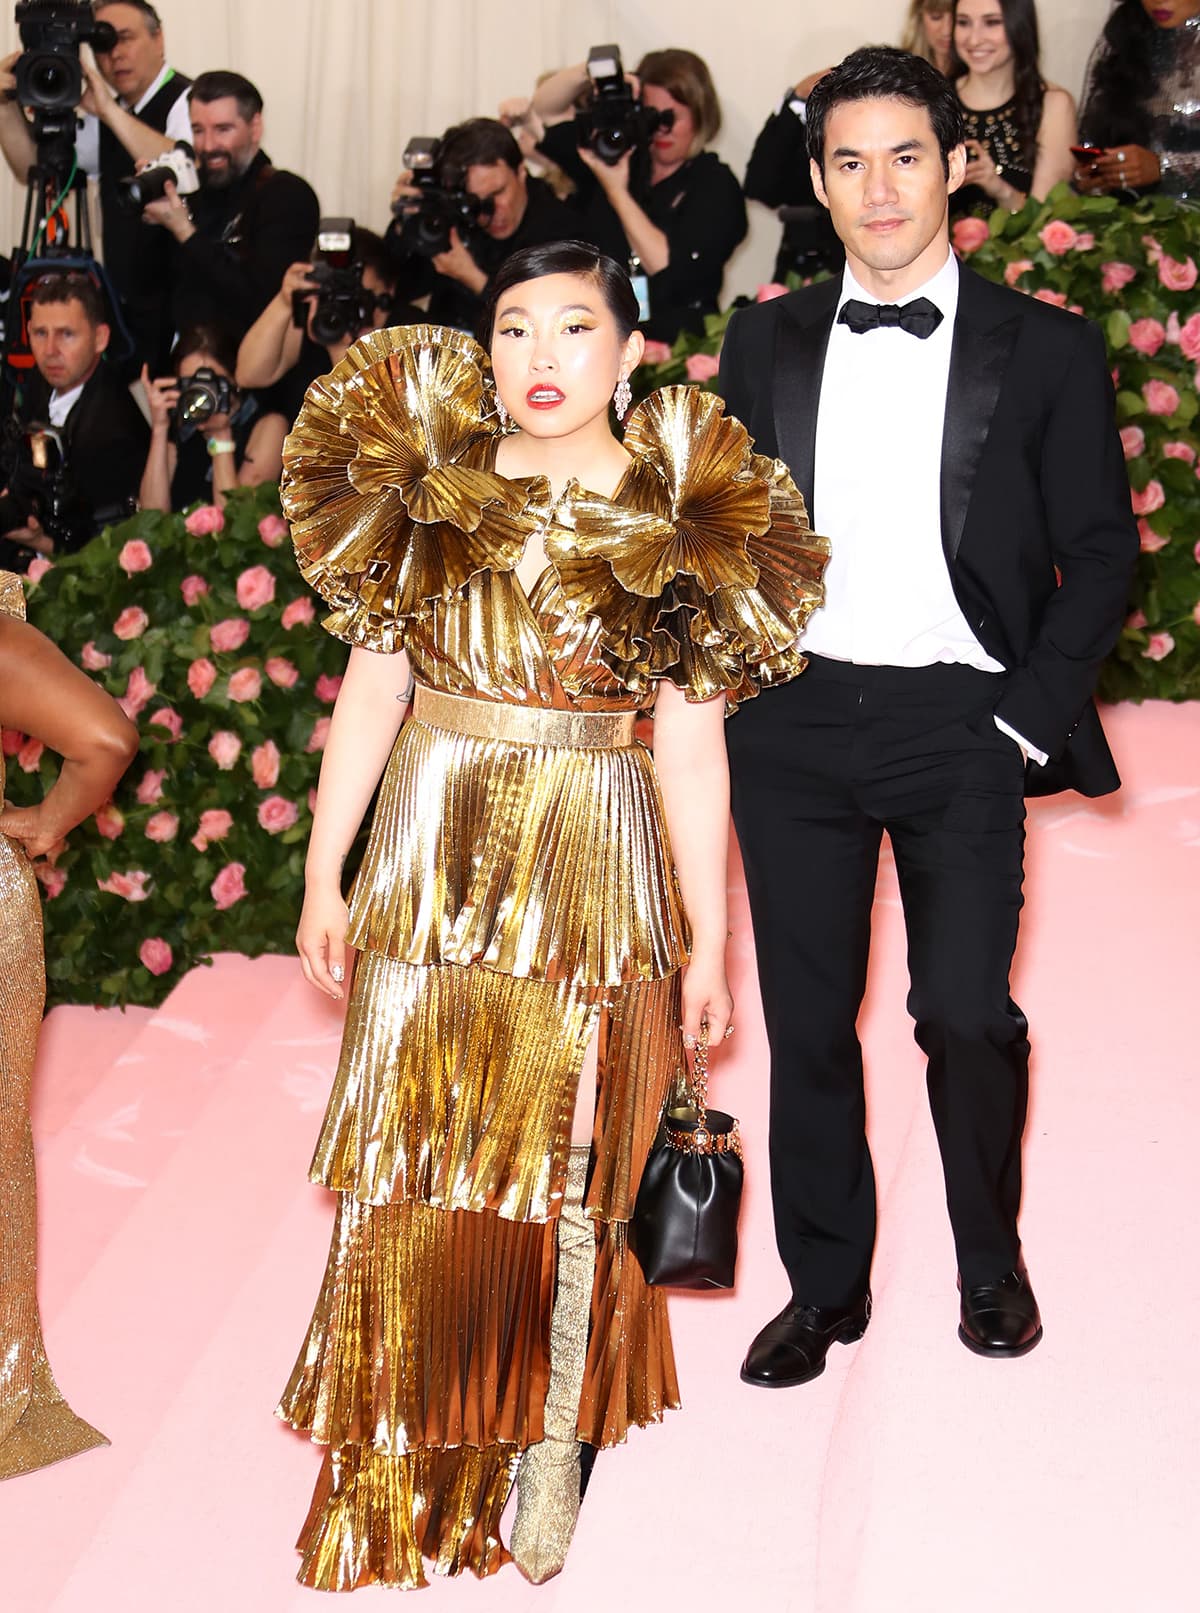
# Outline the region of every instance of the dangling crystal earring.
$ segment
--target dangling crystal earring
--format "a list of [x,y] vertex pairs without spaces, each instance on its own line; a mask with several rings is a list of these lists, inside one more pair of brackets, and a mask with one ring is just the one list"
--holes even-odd
[[506,428],[509,420],[508,413],[498,393],[495,395],[496,413],[502,429]]
[[615,390],[613,400],[615,411],[619,420],[623,421],[629,409],[631,401],[631,386],[627,377],[622,377],[619,381]]

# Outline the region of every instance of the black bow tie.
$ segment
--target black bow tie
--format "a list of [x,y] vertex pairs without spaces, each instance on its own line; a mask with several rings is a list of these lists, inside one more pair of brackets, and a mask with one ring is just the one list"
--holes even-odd
[[931,335],[943,319],[943,312],[929,299],[921,297],[902,305],[866,303],[860,300],[849,300],[842,306],[837,321],[846,325],[856,334],[880,327],[897,326],[922,340]]

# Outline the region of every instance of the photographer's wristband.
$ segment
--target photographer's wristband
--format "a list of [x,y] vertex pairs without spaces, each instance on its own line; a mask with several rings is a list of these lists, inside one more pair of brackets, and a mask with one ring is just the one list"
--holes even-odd
[[236,452],[236,445],[234,441],[229,439],[218,439],[214,438],[207,441],[207,450],[209,455],[215,457],[223,454]]

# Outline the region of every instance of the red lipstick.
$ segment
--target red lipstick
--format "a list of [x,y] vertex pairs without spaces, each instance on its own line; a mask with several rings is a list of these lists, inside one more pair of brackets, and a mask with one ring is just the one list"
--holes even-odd
[[565,401],[565,395],[555,386],[544,384],[539,384],[530,388],[526,396],[526,402],[533,409],[551,409],[558,406]]

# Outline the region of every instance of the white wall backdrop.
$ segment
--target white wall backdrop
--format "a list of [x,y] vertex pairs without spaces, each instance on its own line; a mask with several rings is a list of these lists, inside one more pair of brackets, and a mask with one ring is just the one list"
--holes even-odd
[[[282,0],[156,0],[167,34],[169,62],[191,75],[217,66],[237,69],[258,84],[266,104],[266,147],[276,164],[302,173],[316,187],[324,210],[382,229],[404,142],[413,134],[435,134],[463,116],[492,113],[501,97],[529,90],[540,71],[583,59],[590,44],[617,41],[630,68],[646,48],[687,45],[708,59],[726,114],[717,150],[741,177],[756,132],[788,83],[836,60],[860,43],[894,41],[906,10],[905,0],[846,0],[834,7],[761,0],[664,0],[503,0]],[[1109,0],[1040,0],[1044,72],[1078,96],[1088,53],[1109,8]],[[732,262],[725,288],[727,298],[768,278],[779,229],[766,209],[751,203],[751,235]],[[0,161],[0,222],[8,224],[6,246],[17,241],[23,192]],[[5,51],[18,47],[11,0],[1,0],[0,43]]]

